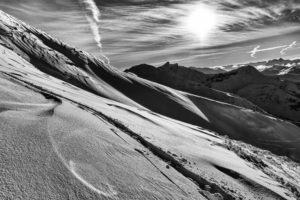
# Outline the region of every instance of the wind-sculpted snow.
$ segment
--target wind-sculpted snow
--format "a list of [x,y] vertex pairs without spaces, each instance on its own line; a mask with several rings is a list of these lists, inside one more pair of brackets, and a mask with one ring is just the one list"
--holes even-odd
[[[241,142],[236,142],[222,137],[210,130],[217,130],[219,134],[227,134],[259,146],[261,139],[265,142],[270,139],[277,140],[279,145],[285,142],[282,148],[287,148],[287,138],[294,142],[299,131],[296,126],[249,110],[182,92],[120,72],[84,52],[72,48],[29,26],[1,12],[0,17],[0,129],[0,168],[3,172],[0,179],[0,199],[186,199],[299,199],[299,165],[290,160],[259,149]],[[295,143],[288,144],[293,147],[290,156],[296,160],[299,152]],[[269,133],[267,127],[275,127],[278,131],[276,137]],[[272,146],[265,145],[268,149],[273,150]]]

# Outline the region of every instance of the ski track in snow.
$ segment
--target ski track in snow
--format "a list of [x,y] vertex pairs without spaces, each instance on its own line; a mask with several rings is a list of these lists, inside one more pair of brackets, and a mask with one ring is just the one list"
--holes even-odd
[[95,187],[79,175],[76,171],[76,164],[72,161],[70,159],[69,164],[70,168],[69,168],[73,175],[84,184],[84,185],[88,187],[97,193],[104,196],[109,197],[115,196],[118,193],[115,191],[110,187],[108,188],[112,191],[108,192],[105,192],[101,191]]

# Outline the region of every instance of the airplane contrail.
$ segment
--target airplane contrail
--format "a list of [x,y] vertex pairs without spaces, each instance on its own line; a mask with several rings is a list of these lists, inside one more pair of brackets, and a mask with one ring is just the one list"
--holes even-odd
[[280,53],[281,55],[285,55],[286,54],[285,52],[289,49],[294,47],[297,43],[295,40],[294,42],[289,45],[284,45],[272,47],[261,49],[260,50],[261,46],[260,45],[256,46],[253,50],[249,52],[251,57],[256,58],[256,54],[259,52],[269,51],[279,49],[281,49]]
[[93,0],[83,0],[83,2],[86,6],[86,9],[90,10],[92,14],[94,21],[96,21],[98,24],[100,21],[101,14],[96,4]]
[[248,52],[252,54],[250,56],[254,58],[257,58],[255,56],[258,51],[259,51],[260,45],[256,46],[258,47],[255,47],[252,51]]
[[286,51],[292,48],[297,45],[297,41],[292,42],[290,45],[289,45],[281,50],[280,53],[282,55],[286,55]]
[[86,17],[88,22],[89,22],[91,29],[92,32],[94,36],[94,38],[100,50],[101,56],[105,59],[105,63],[108,64],[110,63],[109,59],[104,55],[102,50],[101,35],[99,31],[99,26],[101,15],[100,11],[97,6],[94,0],[84,0],[82,1],[85,6],[86,9],[90,11],[90,14],[87,14]]

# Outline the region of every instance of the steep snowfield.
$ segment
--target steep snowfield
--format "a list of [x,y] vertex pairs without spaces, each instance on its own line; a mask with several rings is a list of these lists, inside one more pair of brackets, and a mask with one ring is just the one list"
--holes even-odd
[[[40,95],[6,80],[2,76],[1,83],[7,90],[5,96],[9,96],[5,101],[1,100],[1,164],[0,199],[7,199],[130,199],[205,199],[198,192],[195,184],[173,169],[166,169],[166,163],[156,157],[146,148],[133,139],[129,137],[100,117],[92,114],[67,101],[48,101]],[[121,139],[115,134],[120,134]],[[142,151],[144,155],[138,152]]]
[[266,115],[239,107],[182,92],[117,71],[100,60],[68,46],[2,12],[0,16],[0,155],[1,162],[0,199],[229,199],[300,199],[300,166],[292,161],[246,144],[222,137],[210,130],[242,140],[280,154],[289,151],[289,156],[296,161],[300,159],[299,140],[299,128],[290,123],[272,118]]

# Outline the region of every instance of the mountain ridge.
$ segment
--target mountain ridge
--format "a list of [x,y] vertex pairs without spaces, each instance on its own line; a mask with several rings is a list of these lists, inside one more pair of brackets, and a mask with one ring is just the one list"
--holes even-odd
[[[200,73],[192,69],[177,65],[177,68],[181,68],[181,70],[186,72],[183,74],[177,70],[176,76],[173,75],[175,70],[163,71],[160,67],[154,68],[150,71],[143,71],[143,66],[135,67],[129,69],[124,72],[134,73],[139,76],[168,86],[210,98],[237,105],[243,107],[261,111],[263,113],[266,111],[273,115],[284,119],[288,119],[296,123],[300,121],[300,117],[298,107],[300,101],[299,97],[300,93],[298,83],[286,80],[282,80],[279,76],[267,76],[249,64],[228,72],[217,74],[206,74]],[[226,94],[230,94],[233,98],[237,99],[240,97],[245,102],[250,101],[250,104],[232,102],[225,98]],[[218,91],[219,94],[225,94],[220,96],[212,95],[213,91]],[[193,79],[185,74],[189,73],[193,74],[195,78]],[[199,73],[199,76],[194,75]],[[256,104],[257,109],[254,108]]]

